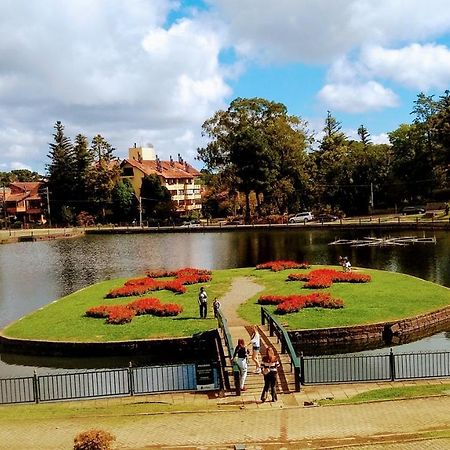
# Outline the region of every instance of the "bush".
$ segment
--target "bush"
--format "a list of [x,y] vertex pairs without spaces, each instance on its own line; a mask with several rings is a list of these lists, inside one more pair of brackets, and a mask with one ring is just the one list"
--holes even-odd
[[74,450],[110,450],[113,443],[116,439],[114,435],[106,431],[98,429],[92,429],[79,433],[74,439]]
[[256,270],[269,269],[275,272],[287,269],[306,269],[310,267],[309,263],[305,262],[301,262],[278,260],[280,261],[272,261],[265,263],[260,264],[256,266]]
[[122,324],[129,323],[135,317],[136,313],[135,311],[127,306],[118,305],[116,306],[110,306],[108,315],[106,323],[111,324]]
[[372,281],[370,275],[352,272],[340,272],[334,269],[317,269],[305,274],[289,274],[287,280],[288,281],[306,281],[303,287],[306,288],[315,289],[328,288],[335,282],[364,283]]

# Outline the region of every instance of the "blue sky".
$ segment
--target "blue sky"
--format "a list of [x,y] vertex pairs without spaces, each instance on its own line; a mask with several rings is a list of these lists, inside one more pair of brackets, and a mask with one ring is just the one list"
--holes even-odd
[[91,139],[100,132],[117,150],[117,156],[125,158],[129,146],[153,144],[160,158],[166,159],[179,153],[193,163],[197,147],[205,144],[201,134],[201,124],[216,111],[225,108],[236,97],[261,97],[284,103],[290,113],[302,117],[319,139],[327,109],[339,120],[348,136],[355,137],[358,126],[364,124],[375,142],[387,142],[387,133],[402,123],[411,121],[410,112],[418,92],[439,96],[450,86],[450,5],[444,0],[284,0],[207,0],[203,1],[153,0],[65,0],[63,9],[58,0],[17,0],[0,2],[0,171],[27,168],[44,173],[55,121],[61,120],[72,140],[79,132]]

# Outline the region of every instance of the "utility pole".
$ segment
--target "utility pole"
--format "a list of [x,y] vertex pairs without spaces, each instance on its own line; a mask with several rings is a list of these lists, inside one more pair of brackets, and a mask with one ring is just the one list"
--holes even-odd
[[371,214],[372,214],[374,206],[374,197],[373,188],[373,184],[371,181],[370,186],[370,202]]
[[139,196],[139,224],[142,229],[142,198],[143,197]]

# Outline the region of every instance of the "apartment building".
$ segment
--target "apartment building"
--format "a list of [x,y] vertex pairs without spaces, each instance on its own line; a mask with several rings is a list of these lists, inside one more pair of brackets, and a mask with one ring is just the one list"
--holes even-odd
[[161,184],[167,188],[179,214],[183,214],[201,210],[201,195],[200,172],[189,164],[178,154],[177,160],[173,160],[171,156],[169,161],[163,161],[159,159],[153,147],[137,147],[129,148],[129,155],[128,159],[123,160],[120,165],[122,178],[129,179],[132,184],[137,197],[139,198],[142,181],[145,175],[156,174],[160,178]]

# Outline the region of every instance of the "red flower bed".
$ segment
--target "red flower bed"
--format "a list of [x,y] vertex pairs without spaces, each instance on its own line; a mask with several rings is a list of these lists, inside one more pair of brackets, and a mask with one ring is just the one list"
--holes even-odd
[[[186,285],[201,283],[207,282],[211,280],[211,272],[203,269],[187,268],[183,268],[175,272],[161,271],[151,271],[147,272],[147,277],[132,279],[125,282],[124,286],[111,290],[106,296],[106,298],[112,298],[132,296],[142,295],[148,292],[158,290],[169,290],[178,294],[182,294],[186,292]],[[157,280],[154,278],[162,278],[165,277],[175,277],[175,279],[169,280]]]
[[332,269],[317,269],[305,274],[289,274],[287,280],[290,281],[307,281],[304,285],[305,288],[317,289],[330,287],[335,282],[364,283],[372,281],[370,275],[351,272],[342,272]]
[[111,306],[101,305],[103,306],[99,306],[93,307],[87,310],[85,314],[87,317],[100,318],[107,318],[109,314],[109,311]]
[[183,310],[182,306],[181,306],[177,304],[173,304],[169,303],[170,304],[161,304],[159,308],[153,313],[153,315],[158,316],[175,316],[181,313]]
[[277,261],[272,261],[257,265],[256,270],[269,269],[275,272],[287,269],[306,269],[310,267],[309,263],[305,262],[301,262],[301,263],[293,261],[286,261],[281,260]]
[[122,324],[130,322],[136,314],[134,310],[125,306],[119,305],[110,307],[106,323],[111,324]]
[[278,305],[275,312],[279,314],[284,314],[296,312],[303,308],[310,307],[337,308],[343,308],[343,301],[332,297],[327,293],[319,293],[321,292],[305,295],[301,295],[279,296],[275,295],[261,296],[258,300],[258,304],[274,304]]
[[160,300],[156,298],[143,298],[135,300],[127,305],[128,307],[133,309],[136,313],[136,315],[151,314],[158,309],[161,304]]

